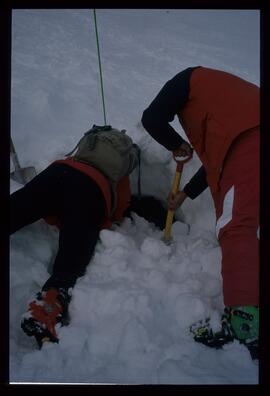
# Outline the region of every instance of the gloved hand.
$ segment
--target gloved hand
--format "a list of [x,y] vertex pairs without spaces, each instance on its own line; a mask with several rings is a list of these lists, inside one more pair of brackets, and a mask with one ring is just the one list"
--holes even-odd
[[193,152],[193,148],[191,147],[189,143],[184,141],[177,149],[173,151],[174,158],[175,157],[191,157]]
[[183,191],[179,191],[175,194],[174,195],[171,191],[169,194],[167,199],[168,203],[168,207],[169,209],[174,211],[178,209],[180,207],[187,197],[187,194]]

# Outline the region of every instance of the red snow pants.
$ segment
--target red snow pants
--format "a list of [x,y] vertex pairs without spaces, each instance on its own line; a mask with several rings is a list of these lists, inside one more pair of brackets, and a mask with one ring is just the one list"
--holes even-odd
[[259,181],[260,137],[260,128],[256,127],[242,133],[233,143],[226,157],[220,181],[220,189],[217,194],[213,194],[216,210],[217,219],[216,230],[222,253],[222,270],[224,302],[225,306],[242,305],[259,305],[259,200],[260,188]]

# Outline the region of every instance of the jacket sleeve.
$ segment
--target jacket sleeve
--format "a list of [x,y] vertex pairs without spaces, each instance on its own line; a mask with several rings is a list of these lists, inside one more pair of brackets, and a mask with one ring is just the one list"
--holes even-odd
[[187,195],[189,198],[194,199],[202,193],[208,186],[205,169],[202,165],[197,172],[195,174],[185,186],[183,190]]
[[165,84],[158,94],[146,110],[145,109],[141,120],[144,127],[149,134],[159,143],[167,149],[172,151],[178,148],[184,141],[184,140],[174,129],[169,123],[173,121],[175,116],[186,103],[188,99],[189,91],[189,83],[192,72],[195,68],[187,68],[187,69],[179,73]]
[[61,225],[59,217],[52,215],[50,215],[48,216],[44,218],[43,218],[47,224],[55,226],[56,226],[59,230]]

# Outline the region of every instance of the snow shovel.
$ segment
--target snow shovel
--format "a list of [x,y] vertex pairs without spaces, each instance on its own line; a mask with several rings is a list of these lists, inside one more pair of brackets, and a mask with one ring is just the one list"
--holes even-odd
[[11,137],[10,140],[10,152],[11,156],[14,166],[15,170],[10,175],[13,180],[24,185],[36,176],[36,171],[34,167],[28,167],[22,168],[20,165],[16,151]]
[[[176,172],[175,172],[173,184],[171,192],[175,195],[178,191],[182,172],[184,164],[185,163],[191,159],[192,155],[187,157],[186,157],[182,160],[177,160],[175,156],[174,158],[177,164],[176,168]],[[170,244],[171,240],[172,240],[171,231],[172,224],[174,215],[174,211],[170,209],[169,209],[167,213],[166,224],[165,226],[163,239],[166,244]]]

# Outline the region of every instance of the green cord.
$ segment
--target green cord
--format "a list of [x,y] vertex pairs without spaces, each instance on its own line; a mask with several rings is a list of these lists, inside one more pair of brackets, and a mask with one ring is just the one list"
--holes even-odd
[[104,125],[107,125],[106,120],[105,102],[104,97],[103,80],[102,75],[102,71],[100,54],[99,43],[97,26],[96,13],[95,9],[93,9],[95,25],[95,29],[97,46],[98,55],[99,67],[100,77],[101,89],[102,97],[103,109],[104,121]]

